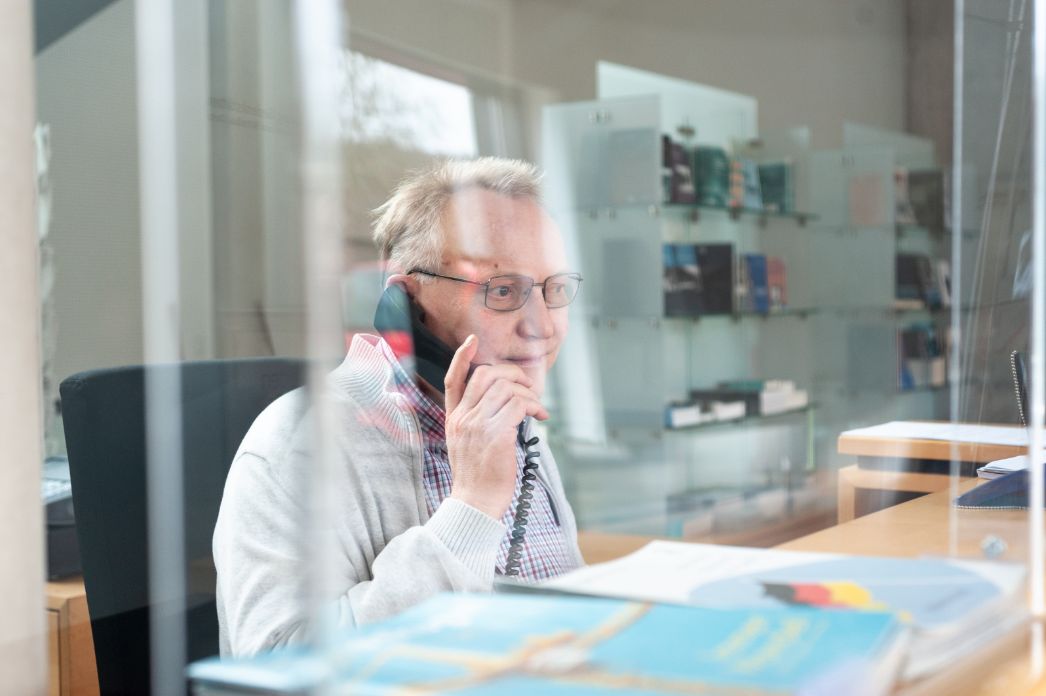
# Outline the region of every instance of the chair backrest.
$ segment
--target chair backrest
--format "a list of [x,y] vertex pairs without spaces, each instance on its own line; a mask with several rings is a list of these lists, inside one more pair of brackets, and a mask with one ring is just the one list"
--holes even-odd
[[186,602],[187,657],[192,660],[218,653],[218,635],[211,540],[228,471],[237,448],[254,419],[273,399],[305,383],[305,362],[287,359],[265,358],[106,369],[75,374],[61,383],[60,390],[81,559],[102,694],[149,694],[149,610],[148,553],[165,552],[147,545],[145,383],[147,372],[170,376],[173,371],[180,372],[183,459],[187,595]]

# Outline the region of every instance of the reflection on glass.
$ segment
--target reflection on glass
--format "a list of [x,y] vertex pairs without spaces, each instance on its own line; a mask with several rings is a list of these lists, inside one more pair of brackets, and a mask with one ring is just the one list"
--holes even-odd
[[[797,679],[732,685],[789,690],[832,660],[824,636],[849,636],[874,669],[842,675],[878,694],[915,684],[931,693],[986,679],[977,661],[1020,631],[1030,536],[1026,478],[1027,429],[1019,424],[1010,354],[1031,355],[1029,322],[1037,265],[1032,231],[1030,3],[965,0],[962,4],[849,2],[703,8],[666,4],[423,2],[395,8],[365,0],[344,3],[353,20],[343,34],[312,3],[176,3],[175,105],[160,110],[174,136],[157,138],[137,109],[161,105],[146,90],[161,84],[134,32],[135,4],[109,2],[40,49],[37,61],[40,120],[49,127],[51,227],[41,256],[54,288],[44,308],[46,383],[66,380],[47,432],[48,454],[68,454],[100,684],[136,684],[163,646],[146,642],[150,610],[185,627],[165,682],[179,682],[182,662],[221,655],[192,668],[202,684],[245,689],[241,665],[296,679],[296,649],[349,676],[431,685],[492,685],[500,665],[530,685],[646,688],[667,674],[680,683],[719,683],[692,663],[655,674],[644,645],[666,660],[703,640],[718,648],[778,611],[806,611],[825,632],[790,642],[787,620],[778,636]],[[654,608],[581,599],[501,597],[490,590],[555,582],[560,590],[666,601]],[[155,206],[153,166],[137,135],[174,153],[174,203]],[[897,611],[916,617],[910,649],[896,652]],[[401,634],[421,626],[437,637],[405,645]],[[485,652],[448,629],[453,625],[481,635]],[[597,567],[656,540],[618,568]],[[807,666],[799,652],[813,643],[821,663]],[[619,646],[638,646],[625,670]]]
[[343,115],[345,134],[349,142],[366,143],[380,142],[406,150],[416,150],[432,155],[467,157],[477,155],[473,97],[466,87],[355,52],[346,50],[341,68],[344,82]]

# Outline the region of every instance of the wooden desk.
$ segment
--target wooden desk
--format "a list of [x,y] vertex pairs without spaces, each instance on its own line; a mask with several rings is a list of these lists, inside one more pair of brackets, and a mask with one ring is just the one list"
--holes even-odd
[[[840,524],[781,545],[777,549],[886,556],[949,555],[949,523],[955,523],[956,552],[963,557],[982,558],[981,543],[989,534],[1003,539],[1008,547],[1000,558],[1019,562],[1027,558],[1027,529],[1025,512],[1017,510],[979,510],[951,509],[951,490],[944,490]],[[1046,682],[1029,680],[1029,631],[1017,631],[940,674],[897,692],[899,696],[960,696],[1046,696]],[[587,562],[609,560],[626,554],[651,541],[650,537],[598,534],[581,532],[578,539]],[[957,485],[958,492],[963,492],[983,482],[974,478]]]
[[90,623],[82,577],[46,583],[49,659],[49,693],[53,696],[94,696],[100,693]]
[[[944,490],[852,520],[781,545],[780,549],[889,556],[948,555],[951,550],[950,524],[954,524],[956,555],[982,559],[981,543],[988,536],[998,537],[1007,544],[1000,559],[1024,562],[1027,558],[1027,511],[954,509],[950,506],[953,490]],[[1018,694],[1046,695],[1046,682],[1033,683],[1030,679],[1030,644],[1028,631],[1020,631],[948,670],[903,691],[906,696],[919,696],[931,694],[975,694],[979,696],[1010,696]],[[956,492],[960,493],[981,484],[982,480],[974,479],[960,482]]]
[[949,475],[862,467],[858,464],[866,459],[953,461],[981,464],[1026,453],[1026,447],[985,443],[966,443],[910,438],[887,438],[843,433],[838,437],[837,450],[840,454],[856,455],[859,463],[839,469],[837,488],[838,523],[848,522],[858,516],[857,501],[860,491],[890,491],[904,493],[928,494],[946,489],[949,485]]

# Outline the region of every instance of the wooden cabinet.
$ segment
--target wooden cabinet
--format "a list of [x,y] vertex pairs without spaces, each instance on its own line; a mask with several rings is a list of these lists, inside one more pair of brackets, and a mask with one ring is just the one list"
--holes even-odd
[[98,679],[85,591],[82,579],[78,577],[47,583],[46,588],[49,656],[49,693],[54,696],[96,696],[99,692]]

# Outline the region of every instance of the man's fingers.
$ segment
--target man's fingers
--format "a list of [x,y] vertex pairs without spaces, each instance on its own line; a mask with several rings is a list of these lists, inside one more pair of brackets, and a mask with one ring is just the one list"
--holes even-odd
[[477,368],[468,382],[459,403],[466,409],[471,409],[483,399],[486,392],[499,380],[505,380],[518,383],[528,388],[533,387],[533,381],[519,366],[508,364],[482,365]]
[[464,392],[472,359],[476,354],[478,347],[478,338],[471,333],[456,351],[444,379],[446,412],[452,413],[460,402]]
[[476,407],[476,411],[484,418],[492,418],[511,399],[516,396],[536,402],[539,401],[535,393],[529,388],[521,384],[503,379],[499,379],[491,386],[480,400]]
[[492,420],[500,427],[515,427],[528,415],[541,420],[546,420],[549,416],[544,407],[535,399],[519,396],[514,396],[495,414]]

